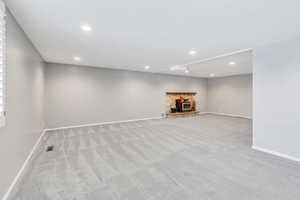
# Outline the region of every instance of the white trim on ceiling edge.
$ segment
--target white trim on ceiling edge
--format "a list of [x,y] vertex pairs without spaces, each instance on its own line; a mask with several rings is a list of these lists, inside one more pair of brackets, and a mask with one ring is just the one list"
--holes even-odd
[[244,115],[239,115],[226,113],[212,112],[203,112],[200,114],[208,114],[219,115],[231,117],[242,118],[248,119],[252,119],[252,117]]
[[298,158],[291,156],[281,153],[274,151],[259,147],[253,145],[252,148],[252,149],[266,153],[271,154],[275,156],[281,157],[286,159],[298,162],[300,162],[300,158]]
[[50,128],[44,129],[47,131],[52,131],[65,129],[76,128],[86,127],[90,126],[94,126],[110,124],[122,123],[131,122],[141,121],[150,120],[161,119],[165,117],[150,117],[152,118],[148,118],[134,119],[128,120],[112,121],[108,122],[94,123],[78,125],[74,125],[62,127]]
[[37,141],[33,147],[31,151],[24,162],[22,166],[18,172],[16,176],[13,180],[7,191],[2,198],[2,200],[8,200],[14,188],[17,184],[18,182],[25,170],[30,161],[41,142],[46,132],[46,130],[44,129],[39,137]]

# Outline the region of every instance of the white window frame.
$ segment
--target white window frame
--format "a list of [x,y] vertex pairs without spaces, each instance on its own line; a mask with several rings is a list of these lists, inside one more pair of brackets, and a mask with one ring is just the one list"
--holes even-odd
[[6,116],[6,22],[5,18],[6,14],[6,10],[4,2],[1,0],[0,1],[0,127],[1,127],[5,126]]

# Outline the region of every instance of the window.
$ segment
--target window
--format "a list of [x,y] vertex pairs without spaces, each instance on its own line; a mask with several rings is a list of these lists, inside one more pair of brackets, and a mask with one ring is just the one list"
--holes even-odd
[[5,87],[6,83],[5,74],[6,67],[5,69],[6,61],[6,31],[5,12],[5,5],[2,0],[0,0],[0,127],[4,126],[5,124],[5,113],[6,115],[5,108]]

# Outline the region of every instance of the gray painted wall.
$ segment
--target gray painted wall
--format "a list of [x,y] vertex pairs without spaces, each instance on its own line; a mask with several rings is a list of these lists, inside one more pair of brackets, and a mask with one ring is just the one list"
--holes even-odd
[[300,159],[300,147],[299,143],[300,139],[300,120],[299,116],[300,110],[300,58],[299,54],[300,50],[300,38],[289,41],[282,42],[268,46],[255,49],[254,54],[254,74],[253,78],[254,84],[253,92],[254,118],[254,125],[253,140],[254,146],[288,155]]
[[44,65],[41,58],[31,43],[17,24],[9,12],[7,18],[7,104],[7,111],[6,126],[0,129],[0,155],[1,159],[0,182],[0,197],[2,197],[15,177],[31,150],[40,135],[44,125],[43,114],[44,78]]
[[218,78],[214,78],[208,79],[208,94],[207,98],[208,98],[207,108],[208,112],[212,112],[243,116],[245,117],[252,118],[252,75],[248,74],[249,75],[241,75],[233,76]]
[[199,95],[198,99],[200,111],[206,111],[206,101],[207,79],[203,79],[178,76],[165,75],[137,72],[97,68],[58,64],[47,64],[46,69],[46,92],[45,96],[46,110],[46,122],[48,128],[93,123],[153,117],[160,117],[161,113],[165,113],[165,92],[170,91],[196,91]]

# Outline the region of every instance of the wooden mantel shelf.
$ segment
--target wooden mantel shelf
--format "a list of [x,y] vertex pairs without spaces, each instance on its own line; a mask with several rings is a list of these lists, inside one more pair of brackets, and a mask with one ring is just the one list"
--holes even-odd
[[195,95],[198,93],[194,92],[166,92],[166,95]]

